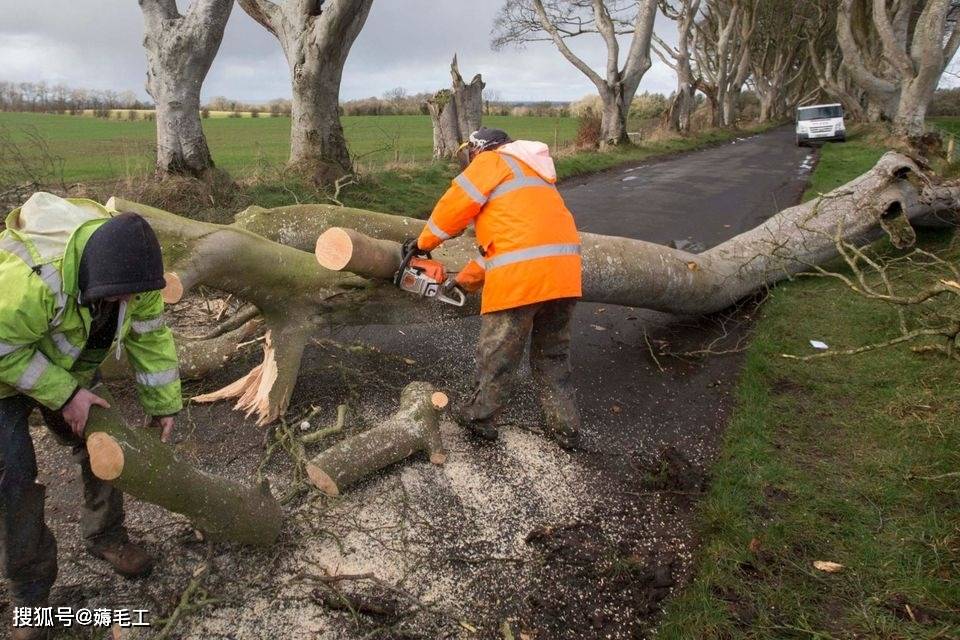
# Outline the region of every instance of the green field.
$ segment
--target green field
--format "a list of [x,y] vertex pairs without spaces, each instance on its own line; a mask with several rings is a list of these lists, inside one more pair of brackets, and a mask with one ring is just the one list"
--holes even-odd
[[[102,180],[141,175],[153,169],[155,143],[155,122],[142,120],[131,121],[64,115],[1,112],[0,117],[0,133],[5,129],[14,140],[24,142],[32,131],[46,139],[52,153],[63,159],[65,182]],[[203,125],[216,165],[237,176],[249,175],[258,168],[282,164],[288,158],[290,121],[288,117],[212,118],[203,120]],[[391,162],[422,163],[430,160],[432,149],[432,128],[429,116],[346,116],[341,119],[352,155],[360,170],[382,167]],[[556,118],[489,116],[484,119],[484,125],[505,129],[515,138],[542,140],[550,145],[570,143],[577,132],[576,118]]]

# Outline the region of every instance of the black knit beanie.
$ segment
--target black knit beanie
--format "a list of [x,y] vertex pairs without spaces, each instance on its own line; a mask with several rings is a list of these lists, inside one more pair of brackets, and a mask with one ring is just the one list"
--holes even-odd
[[114,217],[105,223],[92,234],[83,251],[79,267],[78,281],[82,304],[110,297],[163,289],[165,285],[161,248],[154,232],[141,216],[131,213],[124,213]]

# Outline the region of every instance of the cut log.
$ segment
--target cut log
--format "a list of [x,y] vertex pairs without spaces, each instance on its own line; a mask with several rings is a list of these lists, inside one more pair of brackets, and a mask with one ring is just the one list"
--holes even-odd
[[448,404],[447,396],[425,382],[413,382],[405,387],[400,397],[400,409],[384,423],[343,441],[324,451],[307,464],[307,473],[311,483],[328,495],[336,496],[345,488],[379,470],[409,457],[421,451],[426,451],[432,463],[439,465],[447,460],[440,436],[438,411]]
[[372,239],[355,230],[335,227],[323,233],[316,242],[315,254],[318,262],[321,266],[332,271],[345,271],[353,273],[370,273],[372,277],[383,279],[392,279],[398,268],[401,258],[400,244],[387,240]]
[[[270,545],[278,538],[282,520],[282,509],[272,495],[266,482],[257,487],[248,487],[231,480],[199,471],[181,459],[172,447],[159,441],[158,433],[145,429],[132,429],[126,426],[117,410],[92,406],[85,434],[92,470],[96,476],[111,483],[126,494],[185,516],[211,540],[229,541],[252,545]],[[94,391],[113,405],[114,401],[106,387],[100,384]]]

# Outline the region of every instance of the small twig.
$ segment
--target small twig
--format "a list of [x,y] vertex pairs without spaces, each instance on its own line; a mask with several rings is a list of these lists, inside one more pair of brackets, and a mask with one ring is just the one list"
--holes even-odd
[[306,434],[301,437],[301,442],[306,445],[314,444],[333,434],[339,433],[344,429],[348,408],[348,404],[340,404],[337,408],[337,416],[335,424],[333,426],[322,429]]

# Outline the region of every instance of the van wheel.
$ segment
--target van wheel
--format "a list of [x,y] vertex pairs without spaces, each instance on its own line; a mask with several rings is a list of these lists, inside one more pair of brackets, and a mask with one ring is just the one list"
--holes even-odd
[[804,147],[805,145],[798,136],[796,139],[796,146],[799,147]]

